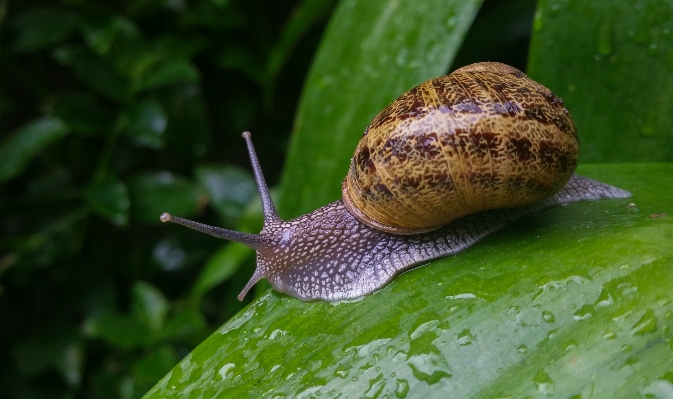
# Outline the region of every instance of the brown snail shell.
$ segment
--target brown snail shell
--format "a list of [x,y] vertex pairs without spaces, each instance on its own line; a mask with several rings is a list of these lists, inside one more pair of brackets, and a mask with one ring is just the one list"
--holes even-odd
[[501,63],[485,62],[460,68],[449,75],[430,80],[405,92],[374,118],[359,142],[343,185],[343,198],[346,208],[362,222],[372,227],[397,234],[412,234],[435,229],[463,216],[484,210],[522,206],[547,198],[564,186],[576,168],[579,154],[579,140],[575,126],[563,102],[544,86],[530,79],[516,68]]

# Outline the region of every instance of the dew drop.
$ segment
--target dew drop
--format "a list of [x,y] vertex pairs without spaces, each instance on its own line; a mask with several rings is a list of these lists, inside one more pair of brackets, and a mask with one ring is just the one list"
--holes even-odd
[[664,380],[656,380],[651,383],[642,389],[642,393],[644,394],[646,398],[667,399],[673,399],[673,385],[670,381]]
[[218,372],[222,379],[225,380],[233,376],[233,370],[230,372],[229,370],[233,369],[236,365],[233,363],[227,363],[220,368]]
[[444,378],[448,378],[452,377],[449,366],[444,358],[436,356],[424,355],[418,355],[409,359],[407,363],[415,377],[419,380],[425,381],[428,385],[432,385]]
[[592,317],[593,307],[590,305],[586,304],[583,306],[577,311],[573,314],[573,319],[580,321],[580,320],[584,320],[588,319]]
[[535,384],[539,393],[544,396],[548,396],[553,395],[553,381],[547,373],[542,369],[538,371],[533,379],[533,381]]
[[346,368],[342,368],[340,367],[334,372],[334,376],[341,378],[347,378],[350,370]]
[[446,21],[446,27],[450,30],[456,29],[455,28],[457,24],[460,19],[454,14],[453,14],[449,16]]
[[554,329],[550,331],[549,332],[546,337],[547,341],[548,340],[555,338],[557,333],[558,329]]
[[542,314],[542,316],[545,322],[549,323],[553,323],[555,321],[555,317],[552,312],[547,311],[543,311]]
[[550,15],[554,16],[557,15],[561,7],[561,5],[557,3],[555,3],[550,6]]
[[638,322],[633,326],[631,331],[633,335],[642,335],[655,332],[657,329],[657,319],[655,315],[653,310],[648,309]]
[[400,399],[406,398],[407,395],[409,390],[409,384],[407,380],[405,379],[397,379],[396,382],[397,384],[395,392],[395,396]]
[[378,398],[385,386],[385,380],[383,379],[383,375],[379,374],[378,376],[373,379],[369,380],[369,386],[368,390],[364,393],[364,398]]
[[527,345],[523,344],[517,348],[518,353],[522,354],[526,354],[528,351]]
[[609,21],[606,20],[600,25],[598,33],[597,42],[597,50],[600,55],[606,56],[612,53],[612,26]]
[[575,339],[571,339],[565,343],[565,350],[568,351],[576,348],[578,343],[577,342]]
[[538,32],[542,30],[544,23],[544,18],[542,10],[539,6],[534,16],[533,23],[533,31]]
[[611,340],[617,338],[617,334],[611,331],[608,331],[603,334],[603,339],[606,340]]
[[631,352],[633,349],[632,345],[628,344],[626,344],[621,347],[622,352],[627,353]]
[[458,336],[458,337],[457,341],[460,346],[466,346],[470,345],[475,338],[475,336],[473,335],[469,329],[464,329]]
[[658,52],[658,47],[659,47],[657,43],[650,43],[648,47],[648,53],[652,55],[656,55]]

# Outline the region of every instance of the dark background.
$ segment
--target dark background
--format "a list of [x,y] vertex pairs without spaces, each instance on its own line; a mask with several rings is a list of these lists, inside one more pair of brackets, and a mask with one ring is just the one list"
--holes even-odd
[[[158,223],[159,212],[167,210],[223,227],[254,230],[257,222],[253,204],[256,194],[240,132],[251,130],[270,187],[278,183],[303,82],[336,2],[229,0],[158,1],[154,0],[112,1],[75,0],[47,1],[0,1],[0,147],[10,148],[15,137],[32,137],[31,150],[19,157],[20,166],[0,175],[0,397],[50,397],[135,398],[141,396],[181,358],[245,305],[234,298],[251,273],[253,259],[203,296],[189,293],[219,243],[188,230]],[[501,61],[525,70],[535,0],[485,1],[451,69],[478,61]]]

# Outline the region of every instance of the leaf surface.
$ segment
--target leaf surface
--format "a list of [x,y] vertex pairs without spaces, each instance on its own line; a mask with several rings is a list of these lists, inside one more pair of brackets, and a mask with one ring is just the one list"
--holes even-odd
[[534,24],[534,29],[529,58],[528,74],[563,98],[575,121],[581,138],[582,150],[581,162],[592,163],[598,162],[673,161],[673,85],[673,2],[663,0],[590,2],[579,0],[544,0],[539,2]]
[[58,118],[50,117],[42,117],[24,125],[11,134],[11,135],[0,147],[0,185],[20,174],[37,155],[50,145],[67,134],[68,130],[64,123]]
[[271,291],[225,324],[175,367],[146,397],[338,397],[445,397],[447,391],[460,398],[531,397],[545,393],[556,397],[629,398],[673,389],[673,298],[669,290],[673,283],[673,197],[673,164],[632,164],[624,165],[586,165],[579,173],[632,191],[631,199],[585,202],[550,208],[524,217],[459,254],[435,261],[397,277],[389,286],[360,300],[340,303],[306,302]]

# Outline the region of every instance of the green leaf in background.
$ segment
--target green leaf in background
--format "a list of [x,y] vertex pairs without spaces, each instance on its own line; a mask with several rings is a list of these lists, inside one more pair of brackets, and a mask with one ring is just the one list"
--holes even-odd
[[160,266],[162,270],[170,271],[179,270],[183,268],[187,262],[187,255],[181,243],[171,237],[167,237],[158,241],[152,251],[152,259]]
[[36,7],[17,16],[12,19],[11,26],[14,32],[14,39],[11,46],[15,51],[22,52],[33,52],[59,43],[67,39],[75,33],[78,20],[76,15],[72,13],[58,8]]
[[131,349],[151,345],[157,337],[148,325],[141,320],[115,311],[112,311],[96,316],[85,321],[83,329],[85,335],[91,338],[98,338],[115,347],[125,349]]
[[60,119],[52,117],[43,117],[26,124],[11,134],[10,138],[5,141],[0,147],[0,181],[1,184],[13,178],[22,172],[27,167],[31,160],[52,143],[66,135],[68,131],[65,125]]
[[52,53],[54,58],[60,63],[69,66],[72,70],[73,74],[87,87],[93,91],[113,101],[123,102],[128,99],[129,91],[129,84],[127,80],[113,69],[111,65],[94,53],[89,52],[78,46],[68,46],[66,45],[56,49]]
[[163,147],[165,143],[165,133],[168,122],[166,112],[162,104],[149,98],[129,107],[124,113],[122,117],[125,120],[124,129],[126,133],[136,145],[155,149],[159,149]]
[[182,178],[167,172],[155,172],[136,175],[127,181],[131,200],[130,213],[133,220],[146,223],[159,223],[159,217],[163,212],[167,212],[187,217],[195,214],[204,207],[207,201],[207,196],[198,186]]
[[184,339],[192,345],[196,345],[204,339],[208,329],[206,321],[198,309],[191,307],[186,307],[179,310],[165,321],[166,322],[160,332],[162,336],[168,339]]
[[118,348],[126,350],[151,346],[163,340],[171,340],[186,339],[194,344],[203,340],[206,329],[206,323],[203,317],[196,309],[188,307],[180,310],[167,317],[168,310],[165,298],[152,285],[140,286],[136,282],[134,290],[133,314],[124,314],[117,311],[110,311],[90,318],[84,322],[83,329],[84,334],[91,338],[98,338]]
[[135,282],[133,289],[133,310],[135,317],[149,326],[154,330],[159,330],[163,324],[169,309],[169,303],[162,293],[157,288],[150,284],[145,282]]
[[172,84],[185,83],[196,83],[199,79],[199,72],[188,60],[177,58],[166,58],[158,61],[144,70],[142,75],[134,82],[133,91],[140,91],[154,89]]
[[673,161],[673,41],[673,2],[661,0],[646,0],[642,1],[620,0],[605,2],[574,0],[544,0],[539,2],[529,59],[529,74],[563,98],[577,125],[582,143],[581,162],[648,161]]
[[139,28],[133,20],[117,15],[106,18],[87,21],[83,28],[83,35],[88,47],[101,57],[108,60],[116,73],[131,80],[135,78],[141,73],[144,66],[156,58],[155,54],[149,48]]
[[84,135],[101,135],[109,131],[114,119],[112,112],[97,100],[95,96],[87,94],[65,94],[58,98],[52,108],[51,113],[52,115],[61,119],[72,132]]
[[[673,301],[669,292],[673,282],[673,197],[673,164],[587,165],[580,173],[632,191],[632,199],[587,202],[549,208],[523,218],[462,253],[435,261],[397,277],[389,286],[360,300],[338,303],[306,302],[272,291],[225,324],[182,361],[144,397],[371,397],[446,398],[448,393],[457,398],[534,397],[542,395],[564,398],[627,398],[650,397],[673,389]],[[669,216],[652,217],[663,212]]]
[[323,41],[323,45],[316,56],[307,80],[295,120],[294,135],[287,157],[279,206],[282,217],[290,218],[315,209],[341,197],[341,182],[344,178],[357,141],[373,117],[400,94],[427,79],[439,76],[446,72],[482,1],[443,1],[383,0],[367,1],[345,0],[340,3],[332,17]]
[[209,259],[203,268],[195,285],[190,294],[191,298],[195,301],[210,289],[227,280],[236,272],[246,259],[254,255],[254,250],[240,244],[234,243],[227,243]]
[[272,80],[275,78],[297,43],[305,32],[318,20],[329,12],[336,2],[336,0],[303,0],[293,11],[290,17],[284,27],[281,35],[268,58],[266,69],[266,78]]
[[95,212],[108,219],[115,225],[122,226],[128,224],[130,200],[127,187],[123,182],[113,177],[109,177],[102,180],[94,182],[87,187],[86,194],[88,204]]
[[47,223],[38,231],[32,234],[24,236],[11,236],[6,239],[13,242],[13,251],[5,255],[3,260],[16,269],[31,269],[39,267],[48,267],[58,259],[76,253],[81,247],[83,238],[81,232],[81,221],[89,215],[90,210],[84,206],[63,214]]
[[267,78],[264,73],[264,67],[259,59],[254,59],[252,49],[241,45],[233,44],[221,50],[221,51],[217,58],[217,63],[220,68],[225,69],[229,69],[238,71],[246,75],[247,77],[261,85],[262,85]]
[[247,205],[257,196],[258,191],[253,177],[250,171],[233,165],[203,165],[197,167],[195,171],[195,177],[205,188],[208,193],[210,199],[209,203],[225,220],[226,224],[232,226],[236,226]]
[[76,386],[81,382],[84,364],[85,350],[82,338],[74,328],[67,326],[60,326],[51,331],[45,332],[42,336],[32,337],[23,340],[17,346],[14,353],[19,369],[25,374],[36,374],[50,369],[58,371],[69,385]]
[[166,130],[167,149],[173,153],[191,157],[204,155],[209,144],[211,134],[210,122],[207,105],[200,87],[196,84],[184,84],[166,88],[167,95],[163,98],[159,99],[168,113],[168,124]]
[[[134,362],[131,368],[131,373],[136,381],[140,382],[142,385],[151,387],[154,382],[162,377],[165,373],[169,371],[178,360],[178,357],[174,349],[167,345],[162,346],[151,352]],[[135,392],[142,393],[142,387]]]

